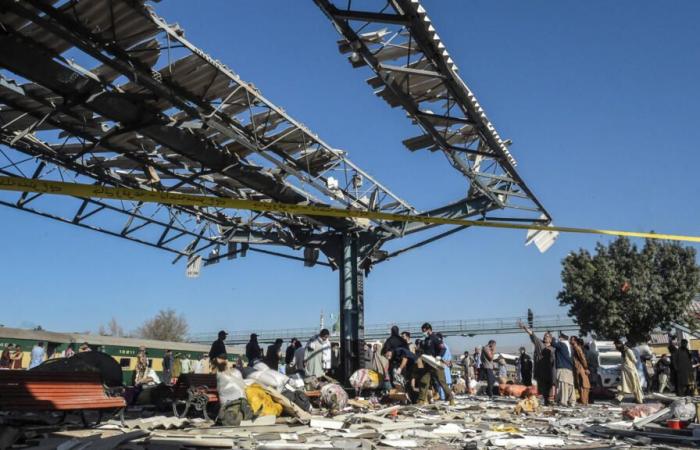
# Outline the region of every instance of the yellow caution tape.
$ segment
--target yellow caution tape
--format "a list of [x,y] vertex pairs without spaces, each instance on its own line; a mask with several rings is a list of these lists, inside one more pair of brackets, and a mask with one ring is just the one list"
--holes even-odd
[[114,187],[21,178],[17,177],[0,177],[0,190],[27,192],[88,198],[95,198],[144,202],[186,206],[211,207],[273,212],[294,215],[316,216],[346,218],[360,218],[383,221],[412,222],[441,225],[456,225],[493,228],[551,231],[573,233],[594,234],[680,241],[700,243],[700,236],[694,236],[640,232],[529,224],[524,224],[476,220],[385,213],[374,211],[357,210],[295,204],[246,200],[220,197],[184,194],[161,191]]

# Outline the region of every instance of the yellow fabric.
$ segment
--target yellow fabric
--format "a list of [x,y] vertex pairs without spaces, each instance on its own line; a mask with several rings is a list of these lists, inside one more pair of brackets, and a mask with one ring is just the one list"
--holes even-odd
[[246,397],[254,414],[260,416],[267,416],[271,415],[276,416],[280,416],[283,410],[282,405],[276,403],[263,387],[257,384],[253,384],[253,385],[246,387]]
[[369,370],[368,373],[369,379],[371,380],[372,386],[376,386],[377,387],[381,385],[381,374],[373,370]]
[[527,413],[532,413],[537,411],[539,407],[539,403],[537,397],[532,395],[518,402],[516,406],[514,411],[516,414]]
[[171,376],[173,377],[171,378],[178,378],[180,375],[182,371],[182,367],[180,358],[179,357],[174,359],[174,362]]
[[513,426],[509,426],[504,424],[500,424],[491,428],[491,431],[509,433],[519,433],[520,431],[519,429]]

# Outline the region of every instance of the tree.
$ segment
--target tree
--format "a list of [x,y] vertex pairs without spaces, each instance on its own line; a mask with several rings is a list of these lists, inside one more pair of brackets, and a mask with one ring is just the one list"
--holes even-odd
[[145,322],[136,332],[139,337],[149,339],[171,341],[184,341],[188,332],[188,325],[184,315],[178,315],[174,309],[160,310],[155,317]]
[[126,337],[127,335],[114,317],[112,317],[106,326],[100,325],[98,332],[99,335],[103,336]]
[[698,291],[700,280],[700,272],[695,259],[695,249],[666,241],[647,240],[641,251],[627,239],[622,237],[606,245],[597,243],[595,256],[583,249],[569,255],[563,261],[562,279],[563,289],[557,294],[561,306],[569,306],[569,316],[574,317],[581,328],[582,333],[594,332],[602,338],[610,339],[624,336],[632,343],[646,342],[651,332],[657,327],[667,328],[671,322],[687,322],[689,305]]

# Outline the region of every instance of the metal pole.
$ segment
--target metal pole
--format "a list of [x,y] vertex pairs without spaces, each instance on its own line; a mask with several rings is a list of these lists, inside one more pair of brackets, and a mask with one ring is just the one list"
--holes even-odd
[[364,304],[363,291],[364,275],[358,265],[358,244],[357,239],[345,233],[342,238],[342,258],[339,272],[340,298],[340,368],[343,375],[343,382],[347,380],[352,373],[361,367],[361,362],[364,355]]

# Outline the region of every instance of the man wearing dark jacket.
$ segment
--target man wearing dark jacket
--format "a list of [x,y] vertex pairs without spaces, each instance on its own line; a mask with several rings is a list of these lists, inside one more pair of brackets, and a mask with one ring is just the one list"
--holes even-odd
[[396,351],[400,348],[408,349],[408,344],[405,339],[401,337],[398,326],[392,326],[390,337],[385,342],[381,350],[381,354],[384,355],[390,351],[392,356],[390,361],[390,375],[392,383],[394,381],[393,376],[394,370],[398,368],[401,362],[400,352]]
[[533,362],[531,357],[526,352],[525,348],[521,346],[520,351],[520,372],[521,378],[523,385],[527,386],[531,386],[532,384]]
[[677,337],[669,335],[669,339],[668,350],[669,352],[671,365],[670,366],[670,380],[675,388],[677,381],[676,353],[678,352],[678,346]]
[[257,338],[257,334],[254,333],[250,335],[250,339],[246,346],[246,357],[248,360],[248,366],[251,367],[263,357],[263,351],[258,342]]
[[163,371],[162,382],[168,385],[171,384],[172,374],[174,363],[174,359],[172,351],[168,349],[165,351],[162,362]]
[[301,345],[297,338],[292,338],[289,345],[286,350],[285,357],[285,364],[289,365],[293,363],[294,358],[294,354],[295,352]]
[[281,348],[283,343],[283,339],[277,338],[275,343],[268,346],[265,361],[269,368],[275,370],[279,370],[279,362],[281,358]]
[[672,366],[675,370],[676,379],[674,380],[677,396],[683,396],[692,395],[691,382],[691,374],[694,369],[691,355],[688,346],[688,340],[682,339],[680,348],[675,351],[672,357]]
[[212,343],[209,354],[209,359],[213,362],[218,356],[223,354],[227,354],[226,346],[225,345],[225,340],[228,334],[222,329],[218,334],[218,338]]
[[[425,364],[427,373],[423,380],[421,380],[421,392],[419,396],[419,403],[427,403],[428,390],[434,381],[442,388],[445,393],[445,398],[449,401],[451,406],[455,404],[454,396],[450,388],[446,382],[444,368],[436,368],[429,364]],[[433,332],[432,327],[429,323],[424,323],[421,328],[424,335],[424,339],[421,345],[423,354],[435,358],[439,363],[443,351],[442,340]]]
[[663,394],[664,390],[668,387],[669,380],[671,372],[671,362],[670,358],[668,354],[663,354],[656,364],[656,373],[658,377],[658,393]]
[[389,338],[387,338],[382,348],[381,352],[384,353],[389,350],[393,351],[400,347],[408,348],[408,344],[406,340],[400,335],[398,326],[392,326],[391,330],[391,334]]

